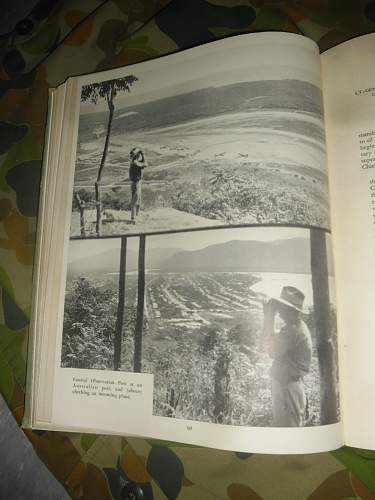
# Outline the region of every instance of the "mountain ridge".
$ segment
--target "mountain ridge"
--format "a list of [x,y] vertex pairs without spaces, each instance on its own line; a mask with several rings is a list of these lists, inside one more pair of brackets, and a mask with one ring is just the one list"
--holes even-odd
[[[226,242],[209,245],[202,249],[189,251],[178,248],[146,248],[146,269],[158,269],[162,272],[191,272],[195,271],[208,272],[231,271],[300,273],[305,274],[311,272],[310,254],[310,241],[306,238],[292,238],[283,240],[276,240],[268,242],[253,240],[231,240]],[[120,249],[113,249],[88,258],[79,259],[71,263],[67,272],[71,275],[81,275],[85,273],[99,272],[101,273],[118,272],[120,259]],[[136,271],[138,264],[138,256],[136,251],[128,249],[127,258],[127,271]],[[328,257],[328,264],[329,274],[333,274],[333,265],[330,257]]]

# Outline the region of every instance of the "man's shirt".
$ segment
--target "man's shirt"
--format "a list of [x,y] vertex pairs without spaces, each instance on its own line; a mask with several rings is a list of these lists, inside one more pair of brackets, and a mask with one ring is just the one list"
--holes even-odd
[[312,355],[312,344],[310,331],[304,321],[300,321],[293,325],[285,325],[278,334],[272,336],[270,344],[270,354],[274,359],[271,371],[272,377],[284,384],[294,381],[300,380],[304,376],[310,371]]

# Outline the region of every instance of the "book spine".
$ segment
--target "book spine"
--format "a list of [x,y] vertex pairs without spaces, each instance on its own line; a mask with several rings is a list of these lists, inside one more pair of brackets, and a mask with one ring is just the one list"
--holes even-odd
[[45,144],[43,153],[41,182],[40,187],[40,202],[38,211],[37,226],[37,232],[32,281],[32,288],[33,292],[32,297],[30,321],[28,336],[27,359],[27,370],[25,394],[25,406],[22,424],[22,428],[32,428],[33,424],[35,376],[35,364],[37,327],[37,312],[39,281],[43,226],[43,216],[45,204],[45,199],[47,175],[49,159],[51,148],[50,140],[53,120],[57,118],[53,116],[57,89],[53,88],[49,92],[48,108],[45,135]]

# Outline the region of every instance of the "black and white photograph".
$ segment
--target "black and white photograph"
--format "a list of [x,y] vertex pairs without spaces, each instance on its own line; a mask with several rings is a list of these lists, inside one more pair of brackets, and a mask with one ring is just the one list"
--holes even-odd
[[150,71],[136,65],[122,77],[83,85],[81,92],[72,208],[71,237],[80,238],[162,232],[168,230],[190,229],[257,224],[304,225],[329,228],[328,197],[321,89],[308,72],[285,67],[258,61],[255,67],[250,61],[244,69],[239,66],[207,73],[192,59]]
[[154,374],[153,415],[160,417],[248,427],[294,427],[330,424],[339,421],[339,402],[335,296],[330,234],[322,229],[276,227],[222,228],[174,233],[71,241],[69,249],[61,360],[61,367],[145,373]]

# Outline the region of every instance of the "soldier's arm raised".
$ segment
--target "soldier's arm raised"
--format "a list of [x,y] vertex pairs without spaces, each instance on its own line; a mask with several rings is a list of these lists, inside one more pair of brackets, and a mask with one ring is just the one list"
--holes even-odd
[[263,326],[263,340],[264,346],[269,355],[273,358],[273,340],[275,336],[275,325],[276,305],[275,301],[272,299],[263,304],[264,319]]

